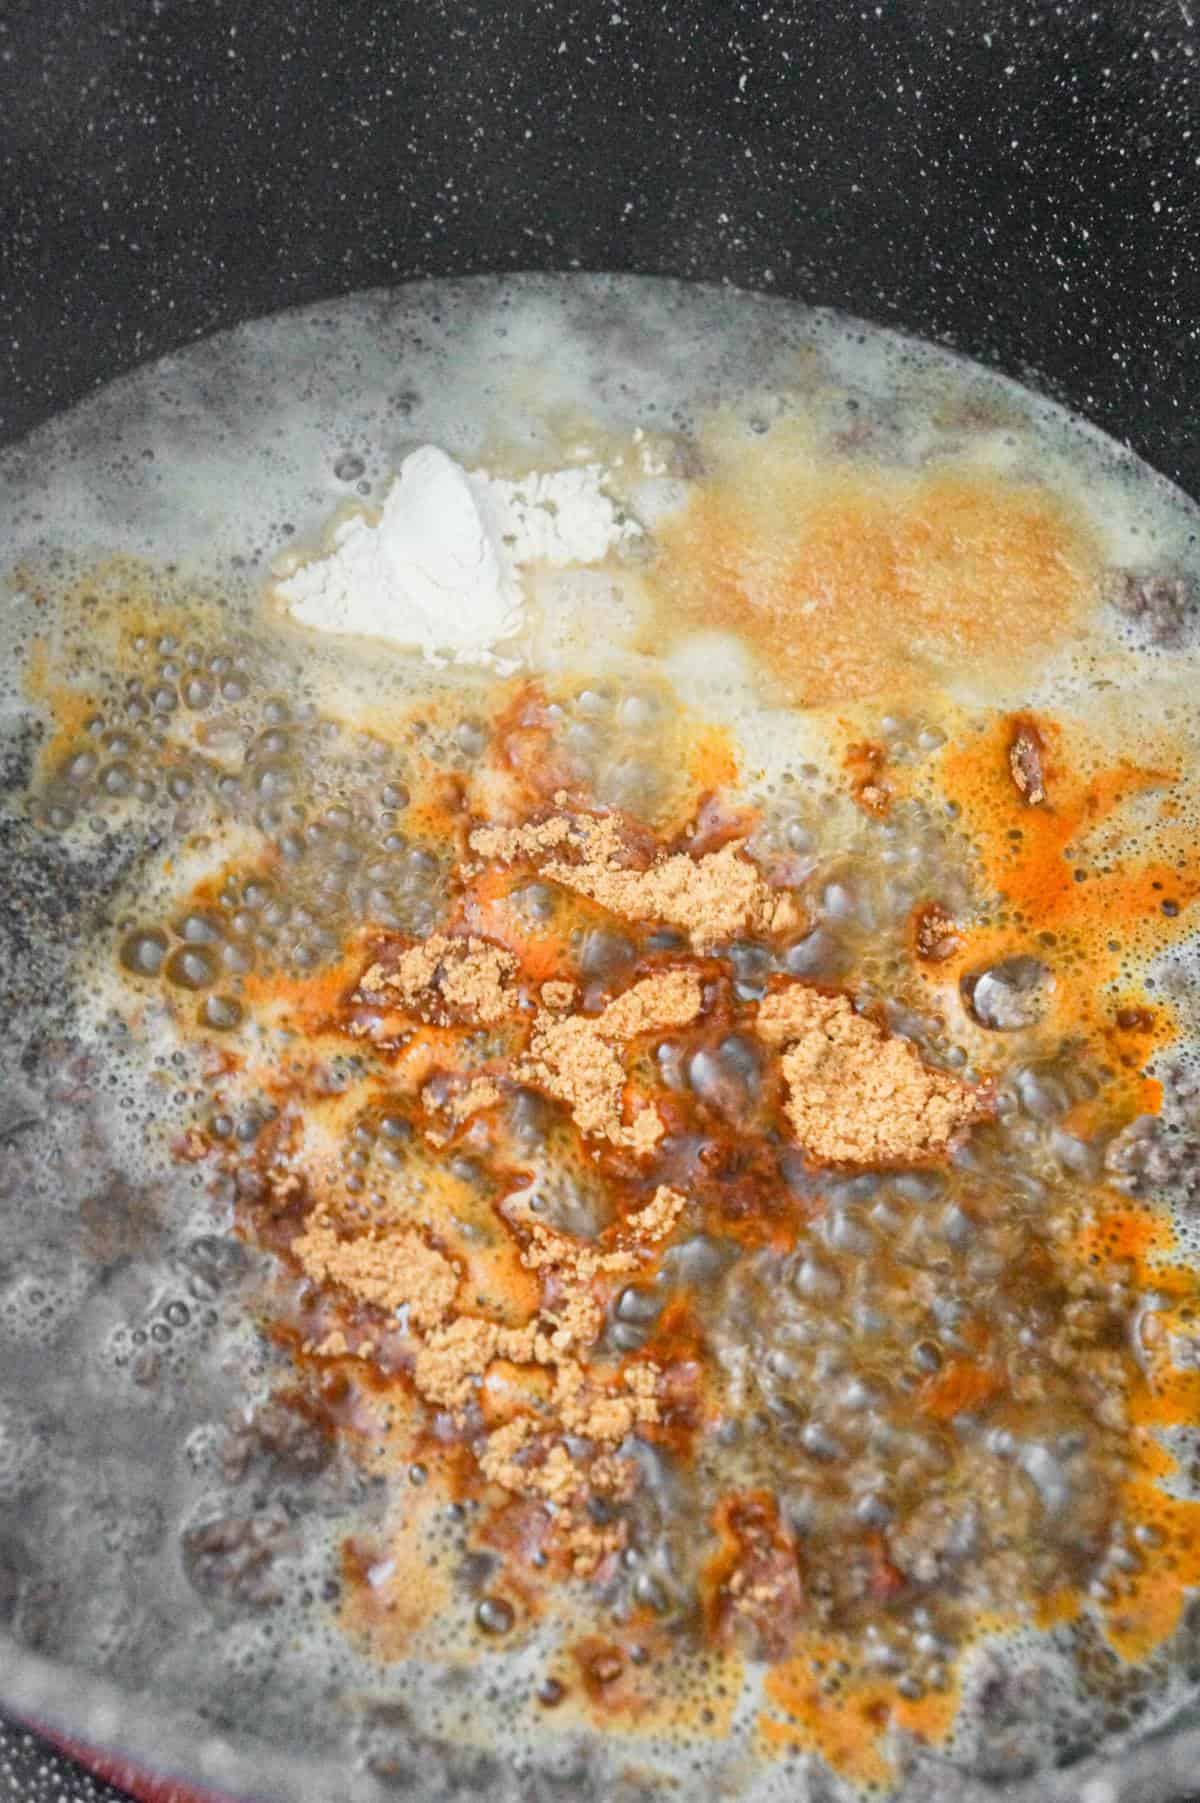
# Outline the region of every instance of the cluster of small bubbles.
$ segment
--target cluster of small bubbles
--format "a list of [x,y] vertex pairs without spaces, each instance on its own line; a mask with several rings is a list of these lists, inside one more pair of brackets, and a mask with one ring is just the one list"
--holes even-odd
[[339,481],[347,483],[357,483],[364,475],[366,466],[362,457],[354,452],[346,451],[339,454],[333,464],[333,473]]
[[[197,707],[208,694],[234,712],[222,717],[227,753],[244,738],[243,775],[216,768],[205,777],[207,802],[240,821],[252,818],[280,860],[273,880],[228,878],[216,901],[170,923],[133,923],[119,943],[120,966],[133,977],[162,980],[180,996],[196,995],[198,1025],[221,1034],[238,1028],[244,1017],[242,982],[255,967],[310,972],[339,950],[346,930],[365,921],[422,935],[433,928],[443,905],[444,868],[442,858],[401,831],[410,796],[404,783],[380,772],[389,760],[377,745],[366,751],[352,736],[274,694],[252,707],[248,660],[226,651],[206,655],[191,647],[175,670]],[[195,783],[187,769],[172,768],[166,790],[176,802],[186,801]],[[481,727],[467,719],[458,730],[459,749],[473,755],[482,749]],[[67,764],[82,781],[94,777],[92,753]],[[145,713],[152,692],[139,683],[131,691],[136,714]],[[157,693],[159,712],[170,712],[164,690]],[[121,749],[135,750],[133,734],[127,731]]]
[[671,758],[662,754],[676,723],[668,697],[651,687],[622,694],[601,685],[586,685],[562,702],[556,702],[546,710],[557,758],[563,762],[571,783],[587,790],[600,805],[619,809],[652,821],[671,796],[678,775]]
[[37,1481],[41,1462],[38,1431],[33,1417],[15,1401],[6,1398],[0,1401],[0,1504],[14,1501]]
[[77,1254],[64,1254],[53,1264],[38,1262],[41,1268],[26,1269],[10,1279],[0,1290],[0,1338],[23,1344],[49,1345],[55,1342],[72,1323],[94,1279]]
[[[946,1465],[946,1449],[913,1403],[964,1351],[958,1323],[978,1316],[985,1285],[993,1337],[1020,1335],[1028,1347],[1028,1300],[1020,1285],[1021,1248],[1036,1242],[1049,1194],[1096,1156],[1059,1124],[1075,1103],[1095,1091],[1095,1076],[1066,1058],[1014,1070],[1005,1088],[1012,1105],[984,1150],[952,1172],[903,1172],[822,1182],[822,1211],[790,1256],[761,1252],[735,1261],[716,1285],[708,1325],[711,1343],[732,1384],[730,1413],[746,1423],[725,1453],[747,1488],[768,1485],[800,1538],[845,1536],[847,1546],[865,1527],[888,1529],[891,1554],[906,1582],[970,1561],[976,1590],[985,1605],[1005,1594],[1014,1573],[987,1559],[984,1522],[935,1499]],[[972,1461],[991,1461],[994,1475],[975,1479],[983,1494],[999,1498],[1017,1470],[1055,1500],[1056,1521],[1075,1517],[1115,1479],[1110,1453],[1091,1427],[1077,1425],[1069,1455],[1030,1418],[1022,1438],[1004,1446],[982,1440],[966,1406],[955,1428]],[[955,1648],[952,1620],[947,1643],[903,1613],[888,1627],[888,1661],[916,1695],[941,1685]],[[1030,1563],[1020,1580],[1041,1583],[1070,1564],[1075,1548],[1043,1527],[1021,1553]],[[833,1614],[850,1607],[858,1577],[806,1563],[806,1588]],[[923,1300],[894,1273],[933,1262],[939,1271],[938,1289]],[[624,1311],[635,1325],[643,1305],[635,1289]],[[1032,1169],[1037,1184],[1026,1191],[1017,1180]],[[755,1419],[771,1424],[765,1440],[754,1433]],[[1133,1309],[1133,1291],[1118,1306]]]
[[194,1303],[210,1304],[225,1291],[236,1287],[246,1274],[249,1262],[247,1253],[239,1240],[210,1233],[198,1236],[185,1245],[179,1253],[179,1264],[184,1273],[188,1295]]

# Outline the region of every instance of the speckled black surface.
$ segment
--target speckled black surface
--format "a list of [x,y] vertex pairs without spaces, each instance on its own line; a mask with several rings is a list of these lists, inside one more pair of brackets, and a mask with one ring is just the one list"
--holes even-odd
[[1200,362],[1198,225],[1200,80],[1193,0],[883,0],[718,0],[287,0],[7,0],[0,13],[0,436],[14,436],[118,369],[239,318],[348,289],[427,275],[518,268],[609,268],[732,281],[841,306],[942,339],[1041,381],[1199,491],[1200,453],[1189,404]]
[[0,1803],[128,1803],[126,1795],[92,1776],[76,1764],[47,1749],[32,1736],[0,1719]]
[[[0,441],[15,437],[126,367],[244,317],[365,286],[431,275],[514,269],[602,268],[721,280],[837,306],[952,344],[1054,393],[1200,495],[1200,5],[1194,0],[888,0],[863,6],[840,0],[479,0],[6,0],[0,11]],[[0,1724],[0,1798],[20,1803],[110,1803],[116,1796]]]

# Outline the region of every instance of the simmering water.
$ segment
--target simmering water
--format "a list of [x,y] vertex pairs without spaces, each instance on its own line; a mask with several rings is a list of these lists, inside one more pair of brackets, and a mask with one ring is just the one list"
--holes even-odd
[[[582,277],[450,284],[358,298],[244,327],[136,374],[1,457],[8,599],[2,614],[6,1075],[0,1142],[0,1617],[16,1643],[187,1710],[203,1728],[344,1759],[376,1780],[444,1794],[518,1781],[625,1795],[920,1795],[932,1765],[1012,1779],[1143,1732],[1191,1695],[1196,1679],[1199,1130],[1195,945],[1200,554],[1196,508],[1124,451],[1046,402],[946,353],[797,305],[651,281]],[[483,1483],[475,1459],[503,1404],[481,1389],[463,1414],[412,1399],[412,1324],[312,1280],[290,1248],[315,1202],[332,1196],[345,1231],[419,1229],[470,1272],[470,1314],[515,1327],[539,1304],[506,1236],[517,1191],[549,1230],[603,1246],[665,1185],[688,1200],[669,1241],[604,1289],[596,1369],[649,1360],[668,1373],[659,1422],[621,1441],[631,1482],[587,1502],[608,1551],[593,1572],[562,1568],[545,1512]],[[424,442],[505,475],[595,461],[644,530],[596,570],[534,573],[521,671],[501,677],[296,629],[269,595],[278,558],[313,551],[337,511],[378,505],[401,458]],[[529,1019],[545,980],[567,981],[585,1019],[655,972],[688,970],[707,986],[700,1016],[637,1040],[624,1073],[664,1127],[649,1160],[591,1138],[490,1021],[446,1020],[420,1082],[402,1075],[412,1037],[357,988],[369,963],[463,923],[519,951]],[[821,1159],[790,1129],[782,1067],[757,1012],[798,984],[840,994],[983,1102],[981,1123],[927,1157]],[[466,836],[481,820],[541,820],[563,808],[618,816],[647,857],[739,844],[787,913],[700,941],[690,921],[602,909],[530,862],[479,878]],[[498,1077],[499,1100],[463,1123],[445,1115],[463,1072]]]

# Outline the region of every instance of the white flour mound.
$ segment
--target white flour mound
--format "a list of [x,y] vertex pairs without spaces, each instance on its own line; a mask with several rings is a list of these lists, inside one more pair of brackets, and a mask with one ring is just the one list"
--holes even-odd
[[299,623],[324,632],[370,637],[420,650],[429,660],[500,665],[496,650],[520,632],[525,622],[521,569],[525,564],[578,565],[600,562],[614,545],[641,532],[635,521],[621,518],[612,499],[602,490],[603,468],[594,464],[510,480],[465,470],[436,446],[424,446],[403,460],[375,525],[357,515],[336,528],[328,555],[310,561],[277,584],[277,592]]
[[555,566],[600,562],[614,544],[637,534],[639,529],[633,520],[620,521],[615,503],[601,488],[604,471],[600,465],[591,464],[544,474],[536,473],[511,481],[476,472],[467,476],[489,527],[502,542],[515,565],[541,561]]

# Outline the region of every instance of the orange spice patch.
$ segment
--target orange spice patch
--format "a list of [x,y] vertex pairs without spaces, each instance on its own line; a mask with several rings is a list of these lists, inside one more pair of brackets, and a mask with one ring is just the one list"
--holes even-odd
[[957,1686],[930,1692],[916,1701],[903,1696],[892,1682],[855,1677],[846,1680],[833,1692],[821,1676],[855,1654],[856,1648],[816,1635],[802,1635],[794,1657],[771,1668],[764,1683],[770,1707],[759,1716],[759,1732],[766,1746],[774,1751],[816,1752],[825,1758],[835,1772],[854,1783],[884,1786],[895,1777],[895,1767],[879,1745],[888,1728],[898,1729],[920,1743],[934,1748],[943,1745],[953,1725],[959,1702]]
[[581,1131],[644,1152],[651,1150],[663,1133],[662,1122],[649,1104],[636,1109],[628,1126],[621,1117],[626,1073],[614,1045],[623,1044],[643,1034],[688,1025],[702,1009],[702,986],[694,973],[680,970],[654,973],[615,999],[597,1016],[572,1015],[561,1018],[542,1013],[534,1024],[528,1060],[522,1068],[523,1080],[540,1084],[569,1105]]
[[990,1111],[986,1094],[947,1074],[923,1065],[914,1047],[855,1012],[847,998],[794,984],[770,994],[758,1007],[757,1030],[766,1043],[783,1047],[781,1069],[788,1087],[787,1114],[798,1140],[815,1158],[833,1163],[874,1164],[917,1162],[942,1156],[954,1137]]
[[709,1634],[719,1643],[744,1641],[756,1657],[781,1658],[790,1651],[805,1607],[798,1551],[794,1537],[781,1522],[778,1501],[770,1491],[725,1495],[717,1506],[714,1523],[719,1546],[704,1575],[705,1609]]
[[358,986],[364,997],[384,996],[393,991],[407,1009],[415,1008],[437,1020],[459,1013],[488,1025],[510,1014],[517,1000],[510,986],[517,962],[511,953],[482,939],[435,934],[405,950],[393,968],[374,963],[363,975]]
[[912,477],[895,474],[872,482],[845,467],[817,475],[747,448],[729,485],[707,484],[683,513],[660,528],[666,554],[659,579],[673,625],[735,631],[759,651],[765,669],[790,699],[803,706],[835,705],[928,682],[930,671],[1022,663],[1075,630],[1098,595],[1098,560],[1083,525],[1042,488],[945,470]]
[[[699,856],[657,854],[646,866],[637,863],[638,846],[629,842],[615,817],[558,814],[541,822],[508,828],[482,826],[470,834],[471,849],[484,859],[530,863],[548,880],[597,902],[601,907],[630,921],[647,920],[667,923],[689,933],[698,951],[743,932],[795,931],[803,921],[793,898],[773,891],[738,843],[732,841]],[[567,797],[561,792],[555,799],[561,807]]]
[[957,923],[937,901],[924,904],[914,913],[912,930],[915,956],[923,961],[941,963],[953,956],[962,946],[962,935]]
[[[962,826],[978,848],[987,885],[1004,898],[1012,911],[1034,929],[1102,929],[1110,936],[1114,926],[1136,923],[1143,928],[1162,918],[1161,900],[1174,899],[1184,906],[1200,891],[1200,874],[1168,869],[1159,859],[1114,857],[1105,869],[1088,868],[1082,881],[1076,874],[1082,863],[1070,855],[1070,847],[1110,819],[1128,799],[1168,789],[1176,776],[1167,768],[1148,768],[1124,761],[1105,769],[1078,768],[1064,728],[1042,719],[1037,726],[1046,747],[1047,803],[1031,809],[1012,783],[1009,753],[1014,722],[1001,718],[990,728],[946,749],[939,762],[938,785],[962,811]],[[1089,973],[1093,988],[1111,959],[1099,958]]]
[[[779,904],[802,913],[768,883],[744,850],[755,821],[712,800],[674,841],[612,814],[575,810],[561,786],[536,807],[471,829],[459,805],[453,830],[464,856],[449,878],[443,929],[421,941],[385,931],[357,937],[355,958],[306,979],[254,977],[246,985],[311,1030],[311,1073],[332,1048],[376,1057],[370,1107],[399,1107],[420,1145],[460,1149],[491,1186],[448,1207],[422,1170],[416,1216],[404,1215],[405,1183],[378,1180],[366,1228],[328,1172],[298,1199],[277,1188],[295,1257],[326,1291],[305,1339],[306,1356],[354,1367],[354,1382],[426,1421],[423,1455],[477,1504],[483,1541],[503,1523],[539,1560],[524,1560],[520,1610],[533,1616],[558,1584],[615,1575],[628,1528],[623,1510],[639,1477],[626,1443],[631,1434],[691,1466],[701,1437],[725,1421],[698,1288],[672,1290],[632,1356],[603,1337],[624,1307],[651,1308],[662,1248],[683,1218],[723,1242],[788,1253],[823,1199],[781,1181],[779,1142],[792,1136],[815,1163],[896,1166],[944,1162],[957,1137],[991,1116],[990,1090],[924,1064],[914,1045],[854,1010],[852,998],[781,978],[762,1003],[737,995],[723,959],[704,950],[739,931],[783,932]],[[741,1491],[718,1497],[711,1520],[706,1622],[730,1659],[751,1643],[774,1660],[760,1736],[767,1747],[816,1749],[850,1777],[886,1783],[889,1727],[937,1742],[954,1716],[954,1679],[917,1703],[855,1666],[855,1637],[814,1630],[803,1557],[771,1491],[754,1500]],[[957,1351],[907,1375],[905,1418],[936,1442],[959,1416],[1014,1407],[1015,1375],[970,1311],[957,1327]],[[532,1085],[549,1098],[550,1135],[604,1203],[586,1237],[551,1225],[514,1145],[512,1118]],[[582,1642],[569,1687],[572,1702],[613,1723],[667,1719],[625,1637]],[[660,1054],[688,1059],[734,1040],[753,1043],[761,1059],[762,1091],[745,1128],[660,1077]],[[912,1605],[912,1577],[897,1534],[862,1530],[845,1545],[856,1584],[824,1605],[886,1622]],[[1107,1616],[1114,1646],[1144,1645],[1178,1619],[1178,1588],[1143,1571],[1129,1575]],[[935,981],[954,983],[993,930],[959,922],[930,902],[913,919],[913,947]],[[1021,795],[1005,750],[1008,727],[989,777],[1028,833],[1069,803],[1072,779],[1049,723],[1042,738],[1044,799]],[[405,1605],[399,1548],[394,1573],[380,1556],[355,1581],[370,1588],[371,1646],[395,1649],[420,1631]],[[1147,1052],[1169,1029],[1169,1010],[1130,999],[1109,1005],[1105,1025],[1138,1082]],[[578,950],[598,921],[626,948],[618,976],[595,981]],[[412,1296],[417,1246],[453,1276],[450,1298]],[[1195,1401],[1188,1382],[1159,1370],[1153,1384],[1155,1422]],[[1036,1239],[1023,1251],[1030,1293],[1062,1276]],[[1029,1605],[1064,1621],[1084,1603],[1065,1585]],[[704,1138],[688,1180],[659,1181],[660,1163]],[[1140,1467],[1123,1495],[1147,1511],[1159,1489]],[[1075,1255],[1086,1264],[1093,1231],[1113,1259],[1120,1237],[1113,1226],[1087,1229]],[[693,953],[647,931],[656,920],[686,928]],[[353,1121],[331,1088],[318,1102],[344,1128]],[[370,1311],[408,1306],[402,1328],[380,1327]],[[824,1658],[845,1660],[847,1672],[831,1689]],[[1137,1426],[1152,1404],[1135,1392],[1129,1403]],[[508,1563],[495,1594],[519,1595]],[[579,1593],[566,1589],[562,1606],[569,1627]],[[542,890],[535,912],[526,905],[534,875]],[[294,1098],[320,1077],[295,1076]],[[1183,1518],[1162,1530],[1172,1548]]]
[[884,745],[870,741],[864,741],[850,745],[846,755],[845,764],[850,780],[851,793],[857,804],[866,812],[879,817],[886,816],[891,806],[894,791],[887,769],[887,753]]
[[349,1239],[342,1238],[328,1219],[309,1219],[303,1233],[292,1242],[291,1251],[314,1281],[335,1283],[351,1292],[360,1301],[392,1312],[404,1306],[414,1327],[432,1326],[443,1318],[451,1306],[460,1282],[452,1263],[411,1231],[383,1240],[374,1231]]
[[963,1359],[952,1359],[921,1386],[918,1402],[924,1412],[938,1420],[949,1421],[959,1414],[974,1411],[989,1401],[1002,1386],[1001,1374]]

